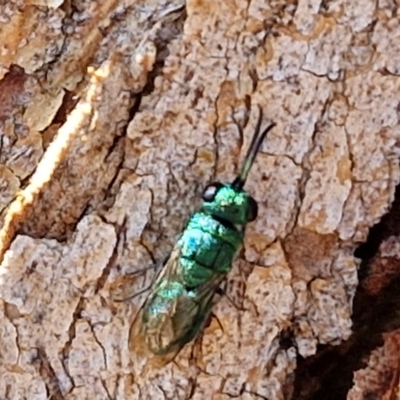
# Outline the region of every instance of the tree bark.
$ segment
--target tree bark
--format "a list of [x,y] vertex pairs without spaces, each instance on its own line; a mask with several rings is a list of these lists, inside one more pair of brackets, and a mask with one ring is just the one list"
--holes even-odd
[[[234,0],[173,2],[119,1],[84,2],[39,0],[8,2],[0,7],[0,131],[1,135],[0,190],[2,225],[0,233],[0,375],[0,399],[312,399],[326,375],[295,383],[296,376],[309,376],[322,345],[336,346],[351,337],[353,305],[360,261],[353,253],[391,206],[400,175],[398,158],[400,75],[399,5],[393,0],[267,2]],[[153,282],[155,270],[134,273],[161,263],[168,255],[189,217],[199,207],[201,190],[212,181],[232,181],[246,150],[257,120],[257,104],[263,109],[264,123],[276,121],[251,172],[246,187],[259,204],[258,219],[247,228],[244,246],[228,277],[227,296],[222,296],[202,334],[168,363],[156,364],[150,353],[140,358],[128,346],[129,329],[147,293],[124,301]],[[391,353],[390,375],[374,393],[389,396],[398,385],[399,354],[395,325],[385,344],[370,355]],[[372,267],[362,289],[375,295],[400,275],[397,263],[390,275]],[[365,263],[376,263],[394,252],[378,245],[375,253],[365,256]],[[354,388],[348,385],[349,399],[358,399],[361,375],[377,373],[366,369],[356,375]],[[346,342],[350,347],[365,340],[369,327]],[[241,138],[232,116],[245,128]]]

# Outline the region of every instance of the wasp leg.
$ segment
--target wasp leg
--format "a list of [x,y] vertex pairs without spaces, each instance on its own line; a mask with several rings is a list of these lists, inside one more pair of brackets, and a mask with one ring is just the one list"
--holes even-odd
[[132,276],[141,274],[149,270],[153,270],[157,271],[161,268],[159,267],[165,266],[170,256],[169,254],[163,261],[162,263],[152,265],[148,267],[145,267],[135,271],[127,273],[128,276]]
[[160,267],[157,265],[153,265],[148,267],[147,267],[139,269],[139,270],[127,273],[128,276],[132,276],[141,274],[149,270],[155,269],[156,270]]
[[224,331],[223,327],[220,321],[216,315],[212,312],[212,308],[215,303],[212,300],[205,311],[207,315],[204,320],[197,324],[194,328],[192,334],[195,339],[191,354],[191,358],[195,359],[195,360],[199,358],[202,352],[202,343],[204,336],[204,330],[210,323],[213,316],[215,318],[222,331]]
[[[134,299],[135,298],[150,290],[156,278],[157,274],[156,273],[154,277],[149,285],[130,296],[120,299],[114,299],[115,302],[123,302]],[[159,265],[151,265],[153,266],[143,268],[137,271],[131,272],[133,273],[129,273],[126,275],[131,276],[138,275],[152,269],[156,269],[157,270],[159,269]]]
[[[144,288],[133,294],[127,297],[121,298],[123,299],[114,299],[115,302],[123,302],[134,299],[135,298],[150,290],[156,278],[153,278],[150,284]],[[126,275],[130,276],[134,276],[151,269],[158,269],[158,266],[150,266],[152,267],[147,267],[142,269],[138,271],[134,271],[133,273],[129,273]]]
[[113,301],[118,302],[124,302],[132,299],[139,296],[144,293],[150,290],[152,286],[153,282],[151,284],[130,296],[122,299],[116,299]]
[[[115,299],[116,302],[122,302],[126,301],[131,300],[150,290],[157,277],[157,272],[149,285],[143,289],[137,292],[132,295],[122,299]],[[159,271],[161,267],[165,265],[169,258],[169,255],[163,262],[163,263],[154,265],[147,267],[145,267],[139,270],[127,274],[128,276],[132,276],[141,274],[147,271],[153,269],[157,271],[155,272]]]

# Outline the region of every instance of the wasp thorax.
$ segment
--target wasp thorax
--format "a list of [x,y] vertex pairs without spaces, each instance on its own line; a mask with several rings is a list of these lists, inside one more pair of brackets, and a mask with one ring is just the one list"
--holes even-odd
[[258,210],[258,207],[256,202],[248,193],[243,190],[234,189],[230,184],[213,183],[205,188],[203,195],[203,210],[218,218],[225,220],[233,224],[244,225],[256,219]]

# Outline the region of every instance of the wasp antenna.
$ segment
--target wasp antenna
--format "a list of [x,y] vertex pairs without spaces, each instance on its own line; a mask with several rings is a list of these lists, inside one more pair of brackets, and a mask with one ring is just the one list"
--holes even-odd
[[[259,115],[253,136],[248,150],[243,162],[239,173],[235,180],[233,181],[232,186],[233,188],[238,190],[242,189],[246,181],[247,177],[256,157],[265,138],[268,133],[277,123],[272,123],[260,134],[263,112],[262,114],[262,110],[258,105],[259,111]],[[239,130],[241,136],[243,137],[243,130],[234,117],[232,118]]]

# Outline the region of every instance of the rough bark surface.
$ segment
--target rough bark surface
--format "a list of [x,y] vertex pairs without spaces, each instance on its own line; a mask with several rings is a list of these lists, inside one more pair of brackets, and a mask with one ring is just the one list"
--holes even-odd
[[[20,0],[0,5],[0,192],[2,227],[0,233],[0,399],[270,399],[311,398],[319,387],[305,384],[293,395],[299,358],[315,357],[319,345],[337,346],[352,335],[352,314],[360,261],[353,253],[391,206],[399,179],[400,15],[399,3],[391,0],[263,1],[93,1]],[[211,180],[231,181],[247,146],[257,118],[256,104],[262,107],[265,119],[277,122],[251,172],[247,188],[259,202],[259,217],[247,230],[244,248],[230,273],[227,287],[202,335],[182,350],[173,361],[159,366],[150,354],[139,358],[128,348],[128,330],[147,294],[119,303],[151,283],[155,273],[131,274],[164,261],[188,218],[198,205],[201,191]],[[370,355],[369,367],[356,374],[348,399],[366,399],[363,383],[390,400],[398,385],[399,333],[385,335],[385,344]],[[374,296],[399,275],[397,265],[389,271],[376,262],[362,288]],[[397,258],[400,239],[393,236],[379,248],[383,258]],[[382,364],[394,376],[380,381],[376,358],[391,358]],[[241,138],[231,114],[246,128]],[[368,330],[352,339],[361,342]]]

